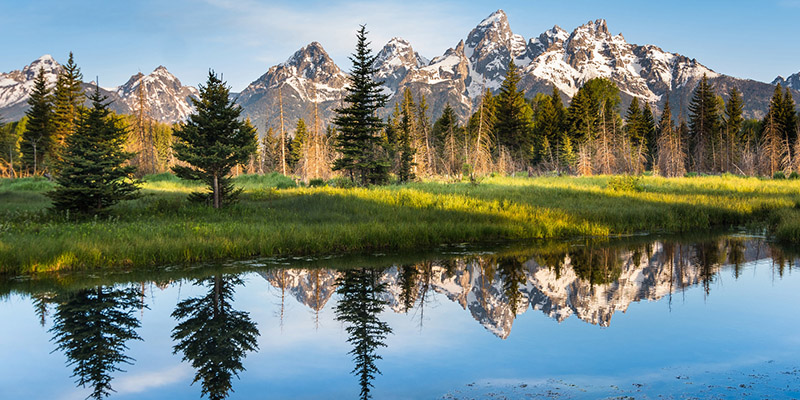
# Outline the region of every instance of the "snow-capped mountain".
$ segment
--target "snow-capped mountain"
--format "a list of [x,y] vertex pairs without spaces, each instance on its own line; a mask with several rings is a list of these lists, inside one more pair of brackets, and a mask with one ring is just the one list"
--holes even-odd
[[773,80],[772,85],[776,85],[780,84],[782,87],[796,90],[800,90],[800,72],[798,72],[787,77],[786,79],[781,76],[777,76],[775,80]]
[[[624,108],[634,96],[660,109],[669,97],[676,117],[687,118],[689,101],[698,82],[704,75],[709,77],[718,95],[724,96],[734,86],[744,93],[744,117],[754,118],[763,117],[777,82],[789,87],[800,101],[800,73],[785,79],[779,77],[771,84],[728,76],[714,71],[693,58],[666,51],[654,45],[631,44],[620,34],[612,35],[605,20],[590,21],[570,32],[556,26],[533,38],[527,39],[513,32],[504,11],[498,10],[483,20],[453,47],[430,60],[414,51],[412,44],[402,38],[393,38],[376,53],[376,78],[384,82],[384,92],[392,97],[382,114],[387,115],[408,87],[417,99],[424,94],[428,104],[430,116],[436,118],[448,102],[463,120],[474,111],[484,90],[497,91],[505,76],[509,62],[513,59],[521,76],[520,87],[530,99],[537,93],[550,93],[555,86],[567,101],[589,79],[604,76],[620,87]],[[349,77],[333,61],[318,42],[313,42],[299,50],[285,62],[271,67],[238,95],[237,100],[259,131],[264,132],[266,127],[279,128],[279,91],[283,102],[284,129],[291,134],[298,118],[313,121],[316,104],[322,130],[333,116],[333,110],[341,105]],[[197,93],[193,88],[184,86],[164,68],[160,67],[147,77],[138,74],[125,84],[106,93],[116,103],[111,106],[120,112],[131,112],[135,107],[138,82],[143,79],[152,116],[166,122],[180,121],[190,112],[188,97]],[[50,56],[44,56],[21,70],[0,74],[0,115],[12,121],[23,115],[36,71],[41,65],[48,73],[48,79],[53,82],[59,66]]]
[[[521,75],[520,86],[529,98],[540,92],[550,93],[554,86],[569,100],[587,80],[598,77],[609,78],[620,87],[624,108],[634,96],[659,108],[670,98],[676,117],[683,111],[684,118],[694,88],[705,74],[716,87],[718,94],[723,95],[734,85],[745,94],[745,117],[759,117],[764,114],[774,87],[770,84],[722,75],[691,58],[664,50],[654,45],[629,44],[621,34],[612,35],[605,20],[591,21],[569,32],[557,26],[527,40],[512,31],[505,12],[498,10],[482,21],[455,46],[429,62],[413,50],[412,45],[406,40],[394,38],[379,51],[376,59],[377,79],[384,81],[384,92],[393,96],[384,114],[388,114],[394,103],[400,101],[405,88],[409,88],[416,97],[425,94],[432,117],[437,117],[448,102],[463,119],[475,110],[481,93],[487,89],[496,92],[504,79],[509,61],[513,59]],[[258,101],[256,106],[250,105],[252,98],[266,95],[259,87],[266,76],[274,77],[270,82],[274,87],[283,84],[296,87],[299,81],[315,80],[291,69],[281,76],[276,71],[307,51],[307,46],[286,63],[275,67],[248,88],[244,108],[251,118],[267,114],[273,127],[277,107],[267,107],[266,101]],[[290,121],[309,116],[309,107],[292,104],[289,111],[284,107],[285,119]],[[343,73],[325,56],[321,61],[326,68]],[[325,53],[315,42],[310,47],[318,47],[317,52]]]
[[294,53],[285,63],[271,67],[266,73],[246,87],[238,96],[238,102],[244,109],[243,115],[250,118],[256,127],[263,132],[266,125],[279,130],[279,116],[280,112],[279,93],[282,98],[284,117],[284,127],[287,132],[292,132],[298,119],[303,117],[309,124],[313,124],[315,102],[317,103],[319,118],[323,123],[332,117],[334,108],[338,107],[344,95],[348,77],[334,62],[318,42],[313,42]]
[[124,84],[114,91],[120,102],[126,106],[130,113],[138,111],[142,102],[148,116],[156,120],[169,123],[184,121],[193,110],[191,105],[190,98],[199,96],[199,92],[195,87],[182,85],[180,81],[163,66],[159,66],[149,75],[138,73],[134,75]]
[[[119,113],[131,113],[138,108],[138,89],[140,82],[144,82],[144,97],[148,116],[162,122],[172,123],[184,120],[191,111],[189,97],[198,95],[197,88],[185,86],[164,67],[160,66],[149,75],[137,74],[133,76],[123,86],[98,89],[111,101],[110,108]],[[15,120],[23,117],[28,107],[27,101],[33,89],[33,82],[40,68],[45,71],[45,76],[51,88],[55,85],[57,75],[62,67],[51,55],[44,55],[22,69],[8,73],[0,73],[0,114],[6,120]],[[84,91],[88,94],[96,89],[94,82],[83,83]]]
[[6,73],[0,73],[0,115],[7,120],[15,120],[21,118],[28,107],[27,101],[33,89],[35,78],[41,68],[45,72],[45,76],[50,87],[54,86],[56,81],[57,75],[61,67],[50,54],[44,55],[22,69]]
[[394,37],[377,53],[374,66],[378,71],[374,79],[384,82],[385,92],[389,95],[394,95],[397,89],[410,70],[421,68],[429,64],[430,61],[415,52],[409,42],[402,38]]

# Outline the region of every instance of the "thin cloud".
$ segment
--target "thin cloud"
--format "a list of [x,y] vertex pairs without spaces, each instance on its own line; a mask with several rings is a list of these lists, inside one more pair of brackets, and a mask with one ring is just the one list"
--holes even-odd
[[238,29],[234,34],[236,40],[255,50],[263,48],[265,55],[255,55],[256,59],[267,62],[282,62],[296,50],[313,41],[319,41],[338,63],[345,62],[355,43],[355,32],[360,24],[367,24],[373,49],[377,50],[392,37],[399,36],[409,40],[416,51],[430,58],[444,52],[447,48],[455,46],[462,35],[478,22],[472,17],[458,14],[456,6],[446,4],[430,2],[409,7],[407,2],[357,2],[316,4],[312,7],[289,7],[248,0],[243,1],[223,0],[206,0],[207,4],[226,14],[226,19],[231,20]]

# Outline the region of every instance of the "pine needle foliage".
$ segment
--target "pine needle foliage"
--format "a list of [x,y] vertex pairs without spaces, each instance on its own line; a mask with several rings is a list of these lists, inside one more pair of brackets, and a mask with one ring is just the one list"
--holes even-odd
[[355,52],[350,58],[354,66],[349,77],[350,83],[347,87],[347,93],[344,99],[346,106],[335,110],[337,115],[333,122],[338,127],[339,133],[336,142],[336,150],[342,155],[334,162],[333,171],[344,171],[352,180],[359,182],[363,185],[383,183],[387,181],[390,164],[381,145],[380,133],[385,124],[376,112],[386,104],[388,96],[382,93],[381,82],[375,81],[372,76],[377,72],[374,66],[376,56],[371,54],[366,29],[362,24],[357,34],[357,43]]
[[53,111],[51,101],[51,94],[48,88],[43,69],[39,69],[34,82],[33,90],[27,102],[30,107],[26,112],[27,120],[26,128],[22,136],[21,148],[23,168],[27,169],[29,173],[36,175],[43,169],[45,157],[51,150],[53,145],[53,138],[52,125]]
[[138,182],[133,180],[135,167],[124,164],[132,158],[133,154],[124,150],[128,132],[126,127],[120,125],[108,109],[107,98],[96,89],[90,98],[93,107],[80,112],[74,133],[67,136],[62,156],[57,165],[56,188],[47,195],[52,199],[54,210],[74,212],[83,216],[101,214],[120,201],[137,198]]
[[209,71],[208,79],[205,85],[200,85],[200,99],[191,99],[196,111],[190,115],[188,121],[177,128],[173,135],[177,139],[173,149],[177,159],[188,164],[173,167],[173,171],[180,177],[184,179],[201,181],[210,187],[210,192],[192,193],[191,200],[213,204],[214,208],[234,202],[241,191],[235,189],[229,174],[234,167],[247,162],[256,149],[255,130],[252,126],[239,118],[243,110],[229,97],[230,89],[214,71]]

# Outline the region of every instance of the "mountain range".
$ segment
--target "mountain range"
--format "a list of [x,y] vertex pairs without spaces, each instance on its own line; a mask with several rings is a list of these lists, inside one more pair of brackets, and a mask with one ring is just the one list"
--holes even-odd
[[[200,94],[195,87],[185,86],[163,66],[159,66],[149,75],[138,73],[134,75],[124,84],[118,87],[99,87],[100,92],[111,101],[110,108],[119,113],[132,113],[138,110],[140,102],[146,104],[145,108],[151,117],[161,122],[172,123],[185,120],[192,111],[189,98]],[[49,88],[55,86],[57,75],[62,67],[51,55],[44,55],[20,70],[0,74],[0,115],[6,120],[17,120],[23,117],[28,107],[27,101],[33,89],[33,82],[40,69],[44,71]],[[95,82],[83,83],[84,91],[88,94],[96,89]],[[143,86],[140,99],[139,85]]]
[[[569,32],[556,26],[533,38],[526,39],[512,31],[505,13],[500,9],[482,21],[453,47],[430,60],[416,52],[408,41],[394,37],[376,53],[376,79],[384,81],[383,90],[391,99],[383,114],[387,115],[407,87],[416,95],[425,94],[432,117],[437,117],[448,102],[463,120],[476,109],[481,94],[487,89],[497,92],[504,78],[509,63],[512,59],[521,73],[520,87],[529,98],[540,92],[551,93],[554,86],[559,89],[566,103],[587,80],[605,76],[620,87],[624,108],[634,96],[660,109],[669,98],[676,116],[687,117],[688,104],[695,86],[705,74],[716,87],[717,94],[724,96],[733,85],[743,92],[745,101],[744,114],[750,118],[759,118],[765,114],[776,83],[790,88],[796,99],[800,99],[800,73],[768,83],[728,76],[716,72],[692,58],[666,51],[654,45],[629,44],[621,34],[612,35],[605,20],[590,21]],[[292,131],[297,119],[313,120],[315,106],[323,125],[333,116],[333,110],[342,104],[349,76],[332,60],[319,42],[313,42],[299,50],[283,63],[273,66],[239,93],[233,94],[249,119],[262,131],[268,126],[278,129],[281,104],[283,108],[285,130]],[[197,89],[184,85],[161,65],[149,75],[135,74],[123,86],[102,89],[114,102],[112,108],[119,112],[137,110],[138,86],[142,81],[150,115],[160,121],[175,122],[185,119],[191,109],[189,97],[197,95]],[[51,84],[60,66],[51,56],[43,56],[21,70],[0,74],[0,114],[7,120],[18,119],[23,115],[36,71],[43,67]]]

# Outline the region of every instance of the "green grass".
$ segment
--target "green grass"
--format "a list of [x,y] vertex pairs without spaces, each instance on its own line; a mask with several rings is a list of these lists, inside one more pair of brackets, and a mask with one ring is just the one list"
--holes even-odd
[[800,181],[784,180],[776,181],[730,176],[668,179],[642,176],[633,187],[616,184],[611,177],[487,178],[481,184],[428,182],[370,188],[343,189],[331,187],[297,188],[292,180],[277,174],[263,176],[247,175],[236,178],[236,184],[245,189],[240,202],[219,211],[185,201],[187,194],[203,187],[166,174],[145,177],[141,198],[118,205],[107,217],[81,221],[47,211],[50,202],[43,194],[52,187],[50,182],[30,179],[0,180],[0,270],[7,273],[128,266],[153,266],[222,259],[245,259],[259,256],[344,253],[427,248],[445,243],[523,240],[585,236],[605,237],[641,232],[691,232],[716,227],[745,226],[757,228],[771,227],[779,240],[800,244]]

